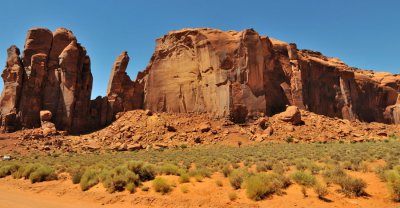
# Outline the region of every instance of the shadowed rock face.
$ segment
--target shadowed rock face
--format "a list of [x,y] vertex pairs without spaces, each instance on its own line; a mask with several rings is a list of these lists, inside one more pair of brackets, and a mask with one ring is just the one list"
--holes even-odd
[[28,31],[22,57],[18,48],[12,45],[8,50],[8,59],[2,75],[5,84],[0,100],[1,127],[3,131],[13,131],[23,128],[40,127],[40,111],[48,110],[52,115],[51,120],[59,130],[66,130],[72,133],[77,133],[102,127],[113,121],[118,113],[135,109],[147,109],[158,112],[208,113],[218,118],[227,117],[240,124],[250,118],[266,115],[272,115],[282,112],[290,105],[326,116],[371,122],[400,123],[400,76],[382,72],[378,73],[351,68],[338,59],[325,57],[321,53],[308,50],[298,50],[296,44],[290,44],[264,36],[251,29],[238,32],[204,28],[173,31],[157,40],[157,46],[148,66],[144,71],[139,73],[135,81],[131,80],[126,71],[129,60],[128,52],[122,52],[117,58],[112,68],[106,96],[90,100],[93,80],[90,65],[90,59],[71,31],[61,28],[54,32],[41,28],[35,28]]

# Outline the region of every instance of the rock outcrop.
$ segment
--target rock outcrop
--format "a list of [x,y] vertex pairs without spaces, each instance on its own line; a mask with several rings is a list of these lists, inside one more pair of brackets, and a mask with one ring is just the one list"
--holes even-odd
[[90,109],[90,100],[92,85],[92,78],[90,66],[90,60],[86,53],[85,48],[80,45],[71,31],[62,28],[58,29],[53,33],[47,29],[39,28],[29,29],[27,36],[22,56],[22,58],[19,57],[19,49],[13,46],[8,50],[8,59],[6,67],[3,73],[3,79],[5,83],[5,87],[0,101],[1,115],[2,121],[1,125],[4,131],[13,131],[22,128],[33,128],[41,126],[40,113],[41,110],[49,110],[52,114],[52,123],[56,124],[57,129],[64,130],[71,132],[79,132],[85,129],[90,128],[88,120]]
[[112,68],[110,79],[108,84],[107,93],[106,97],[107,97],[111,109],[113,117],[119,112],[129,111],[135,109],[141,109],[143,105],[143,84],[138,81],[132,81],[126,71],[129,62],[129,58],[128,53],[124,50],[117,58]]
[[[22,57],[18,48],[12,45],[8,50],[7,63],[2,75],[5,84],[0,100],[1,129],[7,132],[25,128],[41,127],[40,112],[48,110],[52,116],[50,122],[59,130],[78,133],[106,126],[117,117],[118,113],[136,109],[146,109],[150,112],[189,113],[206,113],[218,118],[227,118],[239,124],[265,115],[270,116],[286,111],[286,106],[295,106],[301,110],[307,110],[324,116],[371,122],[378,122],[400,124],[400,76],[388,73],[367,71],[349,67],[338,59],[326,57],[320,53],[309,50],[298,50],[296,44],[284,42],[260,35],[251,28],[240,32],[204,28],[173,31],[158,40],[155,51],[148,66],[132,81],[126,72],[129,60],[128,52],[123,52],[117,58],[112,68],[106,96],[90,100],[93,80],[90,65],[90,59],[84,47],[80,45],[71,31],[61,28],[54,32],[41,28],[35,28],[28,31]],[[299,123],[296,116],[294,123]]]
[[252,117],[265,114],[270,116],[285,110],[287,105],[291,105],[323,115],[334,117],[371,122],[399,123],[399,104],[400,76],[387,73],[377,73],[355,69],[348,66],[336,58],[328,58],[317,52],[306,50],[298,50],[296,44],[290,44],[260,35],[255,31],[250,29],[239,32],[230,31],[226,32],[218,30],[207,29],[185,29],[171,32],[157,40],[157,47],[145,72],[146,76],[144,107],[153,111],[174,112],[189,112],[210,113],[217,117],[229,117],[236,122],[243,122]]

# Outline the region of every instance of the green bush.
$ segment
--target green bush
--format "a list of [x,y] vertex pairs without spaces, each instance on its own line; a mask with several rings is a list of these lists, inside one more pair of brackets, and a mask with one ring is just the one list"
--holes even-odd
[[230,201],[234,201],[238,198],[236,193],[234,192],[229,192],[228,195],[228,199],[229,197]]
[[134,193],[136,190],[136,185],[134,183],[130,182],[128,183],[127,183],[125,187],[127,191],[128,189],[129,193]]
[[256,201],[261,200],[266,197],[275,193],[280,193],[281,189],[285,188],[289,186],[290,182],[284,175],[280,175],[275,173],[258,173],[248,177],[246,180],[246,193],[249,198]]
[[31,173],[33,172],[41,166],[40,164],[26,164],[28,165],[21,166],[18,170],[13,173],[12,174],[13,177],[17,179],[21,178],[28,179]]
[[139,180],[139,176],[133,172],[129,170],[126,166],[118,166],[108,173],[108,174],[103,182],[104,186],[106,187],[109,192],[119,191],[123,191],[124,190],[126,185],[129,184],[134,184],[135,186],[139,185],[140,181]]
[[295,171],[291,176],[292,179],[297,183],[302,186],[309,187],[311,187],[316,184],[316,177],[311,174],[307,172],[301,171]]
[[167,175],[179,175],[180,173],[180,168],[177,166],[173,164],[168,164],[170,163],[166,164],[165,164],[160,167],[160,173]]
[[279,163],[275,163],[272,167],[272,171],[278,174],[282,174],[281,175],[285,173],[286,170],[284,165],[282,163],[278,162]]
[[78,171],[74,173],[73,172],[72,178],[72,182],[73,184],[77,184],[80,183],[82,175],[82,173]]
[[391,195],[392,200],[398,202],[400,202],[400,172],[395,170],[389,170],[385,172],[386,182],[387,180],[387,185]]
[[229,165],[225,165],[222,170],[222,172],[224,176],[224,177],[228,177],[229,175],[232,171],[232,169]]
[[140,189],[145,192],[149,191],[150,187],[146,186],[144,186]]
[[320,183],[316,183],[313,187],[314,191],[318,196],[318,198],[322,199],[328,194],[328,190],[326,186],[327,185],[323,185]]
[[340,179],[338,184],[341,188],[341,191],[348,196],[353,196],[351,195],[357,196],[361,196],[365,194],[365,192],[364,190],[367,186],[366,182],[363,180],[359,178],[354,178],[350,176],[346,176]]
[[182,183],[186,183],[190,182],[190,175],[188,173],[184,172],[180,174],[179,178],[179,182]]
[[256,164],[256,171],[259,172],[265,172],[269,170],[272,170],[273,163],[267,162],[259,162],[257,163]]
[[341,178],[345,177],[346,175],[346,174],[343,169],[342,169],[338,166],[332,166],[334,167],[330,167],[323,172],[322,175],[327,183],[334,183],[336,184],[340,182]]
[[57,179],[54,169],[48,166],[42,165],[33,171],[29,176],[30,181],[33,183],[45,181],[53,180]]
[[129,161],[126,165],[129,170],[138,175],[141,181],[146,181],[153,180],[157,174],[157,171],[155,166],[151,164],[146,163],[139,161]]
[[92,187],[99,183],[99,174],[98,170],[92,169],[93,168],[88,168],[83,174],[80,181],[80,185],[83,192],[84,191],[88,190]]
[[229,180],[231,185],[234,189],[240,189],[242,184],[244,180],[248,174],[246,171],[239,169],[234,169],[229,176]]
[[153,187],[156,192],[162,192],[160,193],[165,194],[171,191],[172,189],[172,188],[168,181],[164,178],[160,177],[156,177],[153,181],[152,183]]
[[181,186],[180,188],[183,194],[184,193],[188,193],[189,191],[188,187],[185,185]]
[[0,178],[2,178],[8,176],[17,171],[18,171],[19,167],[18,165],[13,164],[11,165],[7,165],[1,166],[0,171]]

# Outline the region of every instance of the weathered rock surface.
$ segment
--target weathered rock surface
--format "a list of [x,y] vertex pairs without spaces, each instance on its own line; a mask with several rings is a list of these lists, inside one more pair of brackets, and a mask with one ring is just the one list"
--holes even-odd
[[5,70],[3,72],[3,78],[5,85],[0,101],[1,112],[0,116],[2,121],[1,126],[4,131],[13,131],[22,128],[33,128],[41,126],[40,111],[47,110],[53,115],[51,121],[58,129],[73,132],[79,132],[91,128],[89,121],[90,104],[90,100],[92,85],[92,77],[90,67],[90,61],[85,49],[77,42],[75,37],[71,31],[62,28],[57,30],[53,33],[47,29],[41,28],[34,28],[29,30],[27,36],[24,47],[22,58],[19,57],[19,49],[12,45],[8,51],[8,58]]
[[229,117],[234,121],[239,123],[255,116],[265,114],[270,116],[285,110],[287,105],[296,106],[300,109],[308,110],[325,116],[372,122],[399,123],[399,104],[400,76],[387,73],[377,73],[355,69],[346,65],[338,59],[325,57],[321,53],[308,50],[298,50],[296,44],[290,44],[260,35],[255,31],[250,29],[239,32],[230,31],[226,32],[218,30],[205,28],[201,29],[185,29],[171,32],[157,40],[157,47],[145,72],[145,90],[144,107],[155,112],[179,112],[188,113],[193,112],[210,113],[216,117]]
[[143,105],[143,85],[138,81],[132,81],[126,71],[129,62],[129,58],[128,53],[124,50],[117,58],[112,68],[110,79],[108,84],[107,93],[107,98],[111,108],[112,114],[114,116],[119,112],[129,111],[135,109],[141,109]]

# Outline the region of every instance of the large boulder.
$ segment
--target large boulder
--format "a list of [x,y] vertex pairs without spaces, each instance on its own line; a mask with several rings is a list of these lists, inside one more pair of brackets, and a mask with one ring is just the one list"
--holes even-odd
[[51,121],[52,117],[52,113],[50,111],[46,110],[42,110],[41,112],[40,110],[40,118],[41,122],[50,121]]
[[292,125],[297,125],[301,123],[302,122],[301,118],[301,114],[299,108],[296,106],[288,106],[286,110],[283,112],[277,115],[279,119],[285,122],[288,122],[294,124]]

